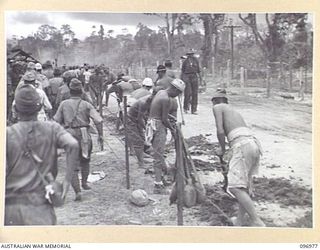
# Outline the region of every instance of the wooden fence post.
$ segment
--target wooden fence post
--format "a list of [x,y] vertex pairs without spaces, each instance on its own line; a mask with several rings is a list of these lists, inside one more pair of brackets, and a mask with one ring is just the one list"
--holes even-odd
[[242,94],[244,94],[245,76],[245,71],[243,66],[241,66],[240,69],[240,80],[241,90]]
[[212,57],[212,65],[211,69],[212,71],[212,79],[214,82],[215,76],[215,57]]
[[245,83],[245,87],[249,86],[247,85],[248,77],[248,71],[245,67],[244,75]]
[[228,88],[231,84],[231,62],[230,58],[227,62],[227,86]]
[[268,99],[270,97],[271,83],[271,67],[269,66],[267,66],[267,95]]
[[293,88],[293,71],[291,63],[289,66],[289,91],[292,92]]

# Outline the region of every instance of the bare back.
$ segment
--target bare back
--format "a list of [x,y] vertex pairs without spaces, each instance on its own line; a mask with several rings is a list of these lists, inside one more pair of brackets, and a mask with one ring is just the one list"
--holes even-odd
[[242,116],[235,110],[230,106],[229,105],[224,103],[219,103],[221,104],[216,104],[213,108],[214,113],[216,120],[217,130],[219,130],[223,129],[224,134],[227,135],[233,130],[239,127],[247,127],[247,126]]
[[155,96],[153,99],[151,104],[149,117],[152,118],[158,119],[162,119],[162,115],[163,107],[165,104],[166,106],[170,99],[170,98],[165,90],[160,90]]

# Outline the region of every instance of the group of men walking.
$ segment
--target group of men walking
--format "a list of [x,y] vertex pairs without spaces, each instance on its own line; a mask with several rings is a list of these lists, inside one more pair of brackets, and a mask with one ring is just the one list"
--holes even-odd
[[[194,56],[194,52],[190,51],[182,65],[181,77],[177,79],[170,60],[157,67],[158,78],[155,82],[150,78],[144,78],[141,87],[138,81],[122,74],[115,75],[104,65],[95,68],[93,72],[86,67],[78,70],[70,70],[54,69],[52,78],[48,79],[41,71],[41,64],[28,63],[26,71],[16,89],[13,104],[13,117],[16,123],[7,128],[6,194],[5,213],[5,225],[55,224],[56,220],[54,211],[55,195],[60,195],[61,200],[65,199],[70,183],[75,192],[75,201],[82,201],[81,188],[85,190],[91,189],[87,182],[90,169],[89,164],[93,146],[91,135],[91,120],[94,123],[98,134],[97,139],[99,144],[103,146],[103,119],[97,110],[101,110],[104,93],[107,107],[110,93],[115,93],[120,104],[125,94],[132,100],[129,106],[127,123],[129,135],[129,142],[138,160],[139,167],[143,168],[149,152],[153,156],[154,184],[154,194],[166,194],[166,186],[169,182],[166,176],[168,172],[164,154],[168,130],[175,139],[178,104],[176,97],[184,93],[185,97],[183,108],[186,113],[191,109],[191,114],[197,114],[198,90],[200,75],[199,61]],[[251,189],[253,169],[257,169],[260,151],[256,140],[247,128],[241,116],[228,107],[225,92],[221,91],[212,99],[214,106],[213,110],[216,119],[218,140],[221,145],[221,156],[225,150],[224,138],[226,135],[233,148],[238,150],[237,157],[248,159],[248,164],[236,160],[232,161],[234,168],[230,168],[232,184],[228,190],[239,202],[239,217],[237,223],[241,225],[244,212],[249,213],[256,225],[263,224],[255,213],[249,196],[243,188]],[[60,147],[66,151],[66,170],[63,185],[58,185],[56,178],[58,173],[57,160],[57,151]],[[81,171],[81,186],[78,174]]]

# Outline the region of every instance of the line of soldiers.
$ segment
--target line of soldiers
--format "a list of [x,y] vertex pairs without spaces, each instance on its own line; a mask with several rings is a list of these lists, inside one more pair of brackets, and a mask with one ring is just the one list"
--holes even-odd
[[[184,110],[188,111],[190,92],[198,87],[193,83],[198,81],[199,67],[190,52],[182,67],[182,76],[186,81],[176,78],[169,62],[157,67],[158,79],[154,82],[149,78],[144,79],[141,88],[136,80],[121,74],[116,77],[105,66],[96,67],[92,73],[86,68],[63,71],[54,69],[54,77],[48,80],[41,72],[41,66],[29,63],[26,71],[16,89],[13,104],[13,116],[18,122],[7,128],[5,225],[15,225],[56,224],[54,208],[57,193],[63,202],[71,184],[75,192],[75,201],[81,201],[81,187],[85,190],[91,189],[87,182],[90,169],[90,160],[93,144],[91,134],[92,127],[90,121],[94,123],[98,134],[97,139],[99,144],[103,146],[103,119],[96,109],[101,109],[104,92],[107,106],[110,93],[116,93],[120,105],[125,94],[130,99],[128,117],[129,141],[137,157],[139,166],[144,168],[147,147],[152,149],[155,194],[167,194],[166,185],[171,183],[168,180],[168,168],[166,164],[164,154],[168,129],[175,139],[178,104],[176,97],[185,92]],[[212,99],[217,128],[217,134],[221,147],[220,155],[224,155],[226,135],[233,149],[237,152],[233,158],[228,191],[239,201],[239,214],[237,223],[242,223],[244,213],[248,212],[256,225],[264,225],[256,215],[250,197],[242,188],[248,188],[251,193],[252,174],[257,169],[260,152],[256,139],[247,128],[241,116],[227,105],[227,98],[224,92],[219,91]],[[63,148],[66,153],[66,170],[64,182],[60,185],[55,181],[58,173],[57,161],[57,148]],[[197,110],[197,95],[191,94],[191,112],[195,114]],[[193,72],[188,65],[188,57],[191,65],[197,64]],[[81,185],[78,177],[81,170]]]
[[[75,70],[68,70],[64,72],[60,69],[54,69],[53,77],[49,79],[41,73],[41,64],[29,62],[24,73],[15,90],[12,109],[14,124],[7,127],[6,178],[5,225],[57,224],[54,209],[55,194],[60,194],[61,201],[65,199],[70,183],[74,190],[76,202],[81,200],[81,187],[85,190],[91,189],[87,182],[90,169],[89,165],[93,144],[90,132],[92,128],[90,121],[94,122],[98,135],[98,144],[103,145],[103,119],[97,111],[98,105],[102,106],[102,98],[104,91],[107,97],[115,91],[120,103],[123,95],[131,92],[132,98],[136,100],[150,94],[153,86],[153,81],[149,77],[143,81],[143,87],[138,88],[138,82],[121,74],[116,77],[102,67],[95,68],[93,73],[85,69],[82,73]],[[164,118],[152,107],[158,107],[165,100],[169,101],[169,96],[174,96],[183,91],[181,80],[176,80],[176,85],[170,85],[166,90],[158,91],[161,96],[159,104],[151,105],[151,119],[157,119]],[[62,185],[58,185],[56,179],[58,172],[57,159],[59,147],[66,151],[66,162],[67,166],[64,180]],[[129,112],[129,120],[134,123],[136,116],[132,115],[133,107]],[[130,136],[131,143],[135,144],[136,140]],[[78,174],[81,170],[81,186]],[[154,100],[159,102],[156,93]],[[154,148],[158,151],[154,140]],[[138,156],[139,150],[135,147]],[[161,141],[160,136],[155,135]]]

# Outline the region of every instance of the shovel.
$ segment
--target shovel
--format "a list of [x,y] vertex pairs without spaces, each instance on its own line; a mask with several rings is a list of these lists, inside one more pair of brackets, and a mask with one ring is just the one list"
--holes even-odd
[[184,159],[183,159],[185,171],[186,183],[184,190],[184,203],[187,208],[189,208],[197,204],[197,194],[195,186],[193,184],[188,164],[188,160],[185,154],[182,155],[184,155]]
[[226,164],[227,163],[223,160],[223,156],[221,155],[219,155],[220,162],[222,170],[223,178],[224,176],[224,181],[223,190],[226,191],[227,189],[228,183],[228,179],[227,174],[228,176],[228,170]]
[[180,108],[182,123],[182,125],[185,125],[184,115],[183,114],[181,101],[181,97],[179,94],[178,99]]

